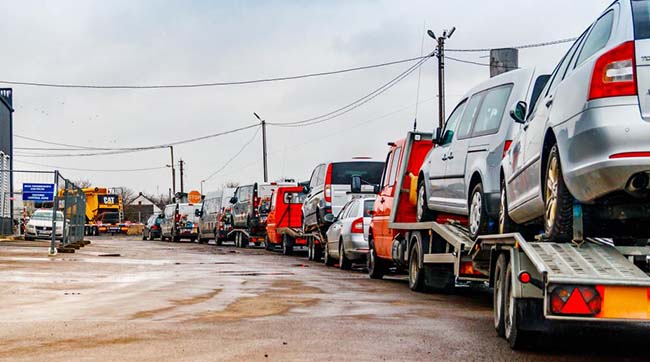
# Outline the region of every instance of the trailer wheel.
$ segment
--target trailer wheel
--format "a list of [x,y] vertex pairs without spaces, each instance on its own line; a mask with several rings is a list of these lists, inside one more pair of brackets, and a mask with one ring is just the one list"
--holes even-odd
[[323,249],[322,244],[316,244],[314,241],[313,246],[314,244],[313,251],[313,260],[317,262],[321,261],[323,256]]
[[283,234],[282,244],[282,248],[283,254],[287,256],[291,256],[293,253],[293,241],[287,234]]
[[420,266],[421,254],[420,250],[419,243],[412,246],[411,251],[409,257],[409,269],[408,274],[409,288],[413,291],[417,292],[421,292],[425,291],[426,287],[424,273],[424,269]]
[[367,259],[367,265],[369,277],[372,279],[382,279],[385,274],[387,270],[384,264],[383,260],[379,259],[376,252],[373,239],[372,234],[370,234],[369,239],[369,251]]
[[426,197],[426,188],[424,182],[425,181],[421,181],[418,186],[417,202],[416,211],[416,218],[418,222],[433,221],[435,217],[434,213],[430,210],[429,210]]
[[307,241],[308,255],[308,259],[309,261],[313,261],[313,237],[311,236],[307,236]]
[[559,156],[559,151],[556,143],[550,151],[546,167],[545,182],[543,183],[545,208],[544,218],[545,234],[550,241],[561,242],[567,242],[572,239],[573,225],[573,199],[564,182],[562,169]]
[[323,259],[324,257],[324,262],[326,266],[333,266],[335,265],[335,261],[330,254],[329,243],[325,243],[324,252]]
[[512,276],[512,264],[507,262],[503,292],[504,308],[504,331],[505,337],[509,343],[510,347],[515,350],[520,349],[524,346],[527,345],[530,339],[530,333],[521,329],[519,323],[519,318],[526,319],[525,312],[521,305],[522,303],[518,299],[514,298],[512,290],[513,289]]
[[345,249],[342,238],[339,242],[339,266],[341,270],[350,270],[352,266],[352,262],[349,260],[345,254]]
[[495,269],[494,274],[493,310],[494,324],[498,337],[505,337],[505,319],[504,315],[505,305],[505,284],[506,280],[505,275],[508,263],[507,254],[501,253],[498,258]]
[[265,250],[269,251],[273,251],[274,248],[272,244],[270,243],[268,235],[266,236],[265,237],[264,243],[265,245]]

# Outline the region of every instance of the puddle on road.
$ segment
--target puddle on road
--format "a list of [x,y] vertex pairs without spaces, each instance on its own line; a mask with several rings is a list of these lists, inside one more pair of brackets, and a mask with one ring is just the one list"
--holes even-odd
[[[55,350],[58,352],[91,349],[103,346],[123,345],[138,342],[144,340],[143,338],[129,337],[106,338],[89,336],[91,337],[41,341],[35,340],[25,340],[3,341],[4,348],[0,352],[0,357],[15,358],[22,356],[28,356],[32,354],[40,354],[44,350]],[[23,344],[12,348],[6,345],[12,343]]]
[[312,296],[308,297],[304,295],[315,294],[323,294],[322,290],[318,288],[304,285],[301,281],[289,280],[277,280],[271,286],[271,288],[256,296],[239,298],[221,311],[205,313],[197,318],[198,321],[206,322],[218,320],[236,320],[248,318],[254,318],[265,317],[284,314],[295,308],[312,306],[318,303],[321,299]]

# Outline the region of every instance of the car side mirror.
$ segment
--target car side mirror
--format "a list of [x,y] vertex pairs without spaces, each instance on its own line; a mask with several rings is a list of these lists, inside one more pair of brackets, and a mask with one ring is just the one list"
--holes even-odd
[[519,101],[516,105],[514,110],[511,110],[510,113],[511,118],[517,123],[521,124],[525,123],[526,116],[527,110],[527,103],[523,101]]
[[376,184],[374,185],[373,186],[373,193],[375,194],[379,194],[381,190],[380,185]]
[[369,210],[368,213],[371,217],[372,216],[375,214],[374,210]]
[[334,215],[330,214],[326,214],[323,218],[325,222],[332,223],[336,221],[336,217]]
[[194,216],[201,217],[202,215],[202,211],[200,210],[195,210],[194,214],[196,215]]
[[304,186],[303,187],[303,192],[304,194],[308,194],[310,191],[310,187],[306,185]]
[[361,177],[357,175],[351,177],[351,192],[354,193],[360,193],[361,191]]
[[441,127],[437,127],[435,130],[432,141],[433,144],[436,145],[440,144],[441,133],[442,131]]
[[229,199],[231,200],[229,200],[231,204],[233,204],[237,203],[238,200],[236,196],[234,196]]

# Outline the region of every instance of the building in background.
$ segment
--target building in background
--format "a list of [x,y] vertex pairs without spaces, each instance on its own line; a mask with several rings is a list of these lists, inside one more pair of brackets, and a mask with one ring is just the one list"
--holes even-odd
[[13,232],[13,174],[10,172],[13,168],[13,120],[12,89],[4,88],[0,88],[0,235],[11,235]]
[[155,202],[144,196],[141,192],[138,197],[137,197],[132,201],[129,204],[125,205],[124,216],[125,221],[138,222],[146,222],[149,217],[154,214],[161,214],[162,210],[155,203]]

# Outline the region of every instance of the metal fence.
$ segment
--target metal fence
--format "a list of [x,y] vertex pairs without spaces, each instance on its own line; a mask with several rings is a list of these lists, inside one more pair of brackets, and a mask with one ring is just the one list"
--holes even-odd
[[[9,209],[9,222],[13,227],[13,234],[25,236],[25,239],[45,239],[50,241],[50,253],[55,254],[58,247],[64,247],[81,242],[84,236],[86,200],[83,190],[68,179],[64,177],[57,171],[13,170],[6,169],[0,169],[0,181],[8,178],[11,173],[14,179],[15,191],[0,189],[6,197],[0,198],[0,203],[7,198],[13,201],[13,210]],[[36,210],[51,210],[52,219],[51,224],[45,220],[43,225],[28,225],[27,220],[33,215]],[[49,195],[46,191],[43,195],[35,195],[24,188],[40,185],[51,190]],[[0,204],[0,210],[4,204]]]
[[12,234],[14,225],[12,217],[11,188],[11,173],[9,172],[10,168],[10,160],[9,156],[2,152],[0,152],[0,235]]

